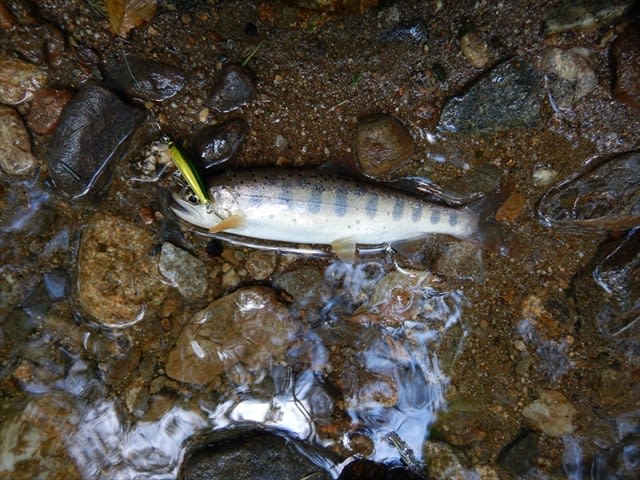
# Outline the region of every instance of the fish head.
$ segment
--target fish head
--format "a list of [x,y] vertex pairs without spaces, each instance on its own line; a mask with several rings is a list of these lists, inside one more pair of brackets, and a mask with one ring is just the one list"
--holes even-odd
[[174,214],[184,221],[197,226],[208,229],[219,223],[223,219],[216,210],[213,201],[202,203],[194,193],[190,191],[179,193],[173,193],[173,203],[170,207]]

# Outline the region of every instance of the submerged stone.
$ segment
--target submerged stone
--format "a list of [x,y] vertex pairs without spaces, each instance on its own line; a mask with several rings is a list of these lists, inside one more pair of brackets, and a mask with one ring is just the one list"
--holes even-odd
[[104,66],[107,87],[120,91],[131,98],[136,98],[145,101],[163,101],[174,96],[184,88],[185,82],[185,75],[179,69],[161,62],[129,56],[124,59],[113,59]]
[[538,215],[543,225],[557,227],[567,227],[575,229],[590,228],[617,230],[624,230],[640,225],[640,150],[611,157],[597,157],[589,159],[580,170],[554,186],[544,194],[538,207]]
[[168,357],[166,367],[167,374],[173,379],[183,382],[197,384],[208,384],[224,373],[258,373],[287,350],[300,326],[291,318],[287,307],[279,301],[270,289],[256,287],[238,290],[215,301],[192,317],[178,339]]
[[82,236],[78,258],[77,286],[79,303],[87,313],[100,323],[109,326],[125,326],[153,314],[165,298],[168,288],[162,281],[155,262],[150,254],[154,244],[154,239],[148,231],[124,219],[107,215],[97,215],[86,227]]
[[22,119],[17,111],[10,107],[0,106],[0,169],[10,176],[18,176],[27,175],[34,171],[38,164],[37,159],[31,154],[31,140],[27,131],[24,126]]
[[569,0],[561,3],[549,14],[544,22],[546,34],[560,33],[575,30],[593,30],[613,22],[625,14],[634,4],[633,0]]
[[455,132],[469,132],[490,133],[520,127],[530,128],[538,125],[541,120],[540,111],[540,82],[539,75],[533,67],[522,58],[517,58],[495,67],[470,87],[466,93],[461,96],[451,98],[444,106],[438,126],[440,130]]
[[0,103],[15,105],[22,103],[31,99],[35,93],[47,81],[47,74],[35,65],[6,55],[0,55]]
[[554,47],[546,50],[543,55],[542,68],[547,74],[546,78],[552,100],[556,108],[563,109],[569,108],[597,87],[598,81],[589,59],[590,52],[586,49],[577,47],[566,50]]
[[225,439],[221,434],[219,440],[210,441],[208,445],[199,448],[188,454],[183,464],[179,478],[186,480],[243,480],[247,479],[282,480],[299,480],[305,478],[327,480],[332,477],[323,469],[311,460],[311,457],[304,455],[305,445],[300,439],[272,432],[256,430],[243,432],[234,435],[228,431]]
[[572,434],[575,428],[573,422],[576,410],[561,392],[549,390],[540,390],[538,399],[525,406],[522,412],[523,416],[537,429],[550,436],[555,437],[560,437]]
[[220,78],[213,88],[209,101],[209,105],[216,110],[220,112],[229,112],[237,109],[249,102],[253,97],[255,93],[255,79],[253,73],[240,65],[228,64],[223,67]]
[[162,245],[160,257],[158,263],[159,270],[166,279],[179,290],[182,295],[188,300],[196,300],[200,299],[205,295],[207,288],[207,282],[206,267],[201,260],[185,251],[167,242]]
[[126,105],[109,91],[95,84],[88,84],[81,89],[73,100],[66,105],[64,109],[47,156],[50,175],[57,188],[72,198],[76,199],[99,190],[109,181],[111,165],[126,153],[130,137],[145,115],[143,111]]

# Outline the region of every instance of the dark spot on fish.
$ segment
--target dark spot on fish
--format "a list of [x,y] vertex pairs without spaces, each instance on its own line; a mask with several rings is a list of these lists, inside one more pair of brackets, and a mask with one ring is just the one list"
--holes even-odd
[[457,213],[451,213],[449,216],[449,225],[452,227],[456,226],[458,222],[458,217]]
[[440,212],[437,210],[433,210],[431,214],[430,220],[433,225],[438,224],[440,220]]
[[396,221],[401,219],[404,211],[405,205],[405,201],[401,199],[396,199],[393,210],[392,217]]
[[344,216],[347,212],[348,201],[347,200],[347,191],[343,188],[337,188],[335,192],[335,211],[336,215],[340,217]]
[[314,214],[318,214],[321,208],[322,191],[318,190],[314,190],[311,194],[308,203],[308,209],[309,213]]
[[421,219],[422,215],[423,206],[421,205],[417,205],[413,207],[412,216],[412,221],[417,222]]
[[377,214],[377,212],[378,194],[374,193],[372,193],[369,197],[365,206],[365,210],[366,214],[369,218],[374,218]]

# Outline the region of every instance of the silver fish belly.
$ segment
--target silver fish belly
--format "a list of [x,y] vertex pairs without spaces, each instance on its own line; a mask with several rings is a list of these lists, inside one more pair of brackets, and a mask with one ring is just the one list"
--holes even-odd
[[354,244],[377,245],[438,233],[464,239],[473,235],[477,229],[476,214],[463,209],[454,209],[429,203],[405,193],[375,185],[365,184],[316,171],[288,169],[257,169],[225,173],[212,179],[209,188],[211,203],[206,205],[194,204],[174,195],[177,204],[172,209],[182,220],[217,232],[222,231],[259,239],[310,244],[347,244],[349,249]]

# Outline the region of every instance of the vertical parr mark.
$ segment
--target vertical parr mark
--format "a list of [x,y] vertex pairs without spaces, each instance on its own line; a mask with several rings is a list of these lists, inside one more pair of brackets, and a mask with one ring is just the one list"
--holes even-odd
[[322,191],[319,189],[314,189],[312,192],[308,202],[308,206],[307,208],[310,214],[316,214],[320,212],[321,207],[322,195]]
[[392,218],[397,221],[401,219],[404,211],[405,205],[405,200],[397,198],[395,202],[392,214]]
[[418,222],[421,218],[422,216],[423,206],[418,204],[419,205],[414,205],[412,212],[412,221],[414,222]]
[[430,217],[431,224],[435,225],[439,223],[440,219],[440,211],[437,209],[433,209]]
[[337,187],[335,191],[335,214],[341,217],[347,213],[347,206],[348,202],[346,189],[343,187]]
[[291,189],[288,187],[283,185],[280,190],[278,197],[279,202],[283,205],[290,207],[292,200],[293,197]]
[[455,227],[458,223],[458,216],[457,212],[453,212],[449,214],[449,224],[451,227]]
[[379,198],[377,193],[370,193],[365,206],[365,211],[367,216],[372,219],[376,217],[377,213],[378,205],[378,198]]

